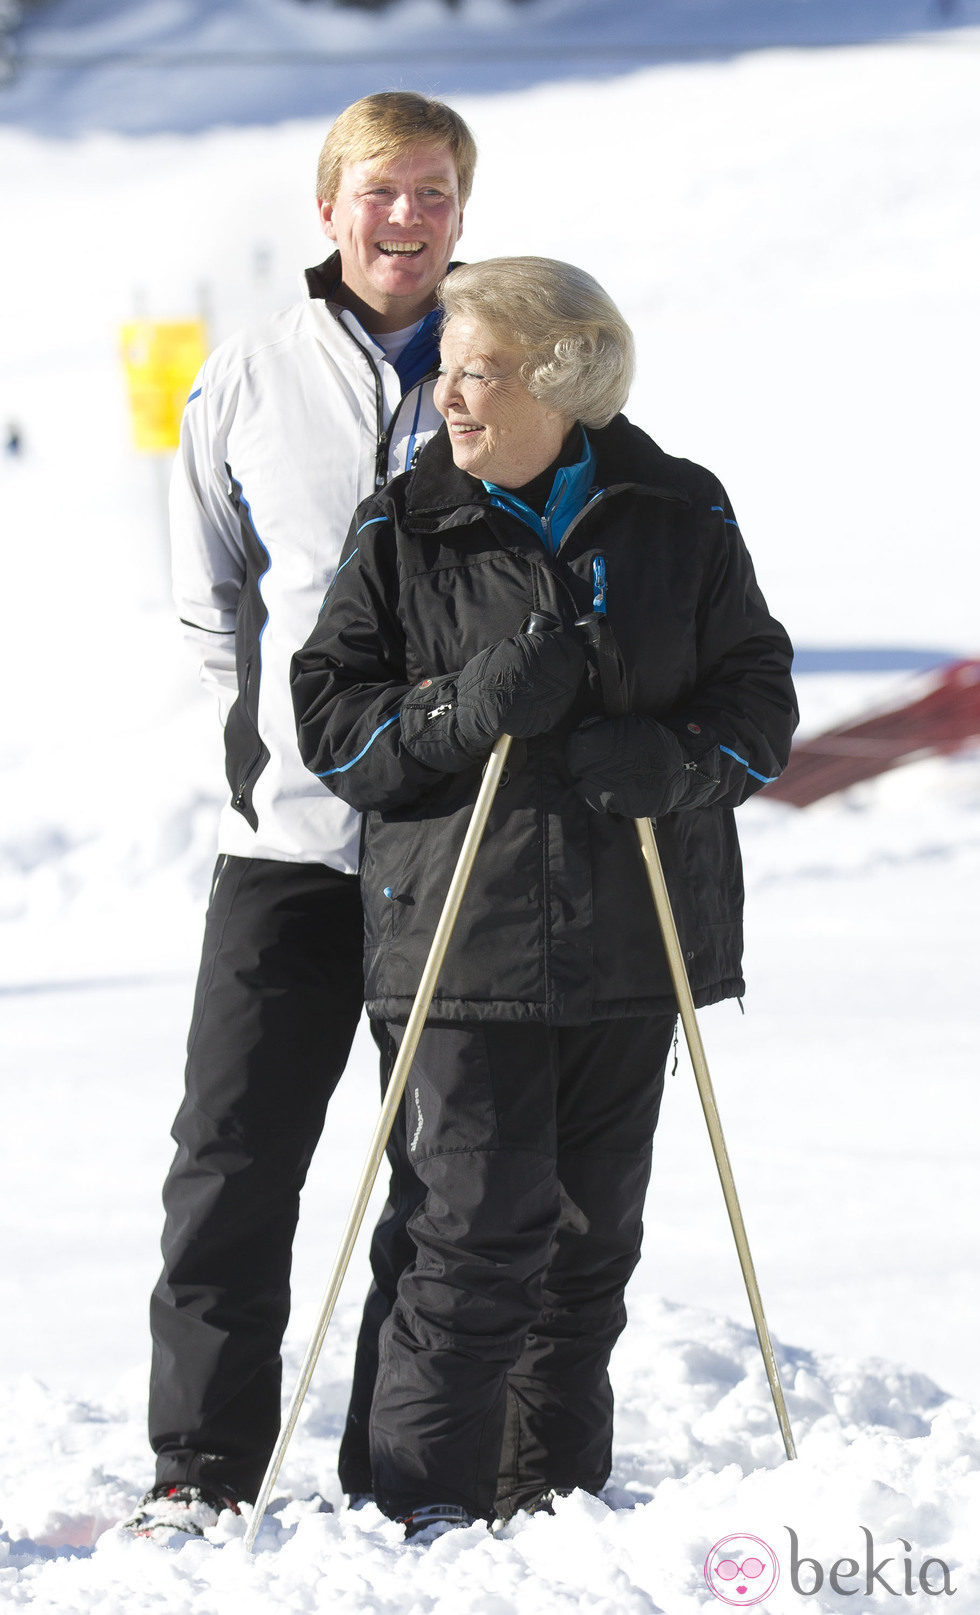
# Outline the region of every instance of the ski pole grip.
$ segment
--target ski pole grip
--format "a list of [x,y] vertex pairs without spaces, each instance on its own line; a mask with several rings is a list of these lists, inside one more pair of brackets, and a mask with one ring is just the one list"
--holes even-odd
[[576,619],[575,626],[583,635],[590,660],[598,676],[603,708],[607,717],[621,716],[629,710],[626,673],[624,664],[606,615],[601,612],[594,611]]
[[521,628],[521,633],[531,636],[540,635],[557,630],[562,626],[557,616],[549,612],[533,611],[527,618]]

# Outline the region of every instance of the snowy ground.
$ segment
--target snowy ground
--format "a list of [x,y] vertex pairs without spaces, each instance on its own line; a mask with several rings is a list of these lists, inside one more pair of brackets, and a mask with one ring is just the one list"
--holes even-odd
[[[0,463],[7,603],[0,652],[6,716],[0,741],[0,1015],[3,1023],[0,1430],[0,1606],[57,1612],[369,1611],[373,1615],[633,1615],[715,1608],[701,1569],[711,1544],[738,1531],[764,1539],[782,1568],[764,1609],[934,1608],[944,1577],[930,1556],[949,1565],[959,1615],[980,1613],[980,1541],[975,908],[980,850],[980,757],[923,762],[802,813],[757,798],[741,814],[748,890],[746,1015],[722,1005],[702,1017],[707,1048],[801,1458],[785,1465],[687,1058],[669,1085],[628,1332],[613,1362],[619,1410],[611,1508],[581,1497],[493,1542],[477,1530],[407,1553],[378,1516],[275,1514],[246,1563],[239,1520],[177,1553],[122,1540],[110,1528],[145,1486],[146,1295],[155,1274],[159,1186],[167,1160],[221,780],[212,716],[182,660],[165,595],[158,468],[129,452],[115,332],[138,304],[159,317],[210,308],[215,339],[252,312],[291,297],[298,267],[326,255],[309,200],[323,119],[132,140],[106,132],[60,143],[8,127],[0,136],[7,251],[0,311],[0,419],[20,422],[26,452]],[[535,249],[585,263],[614,291],[637,329],[642,367],[630,411],[669,449],[707,462],[727,481],[772,604],[806,648],[932,646],[942,654],[976,654],[976,518],[964,485],[976,443],[980,31],[961,29],[861,47],[766,51],[492,94],[471,85],[456,96],[482,147],[465,253]],[[361,1041],[305,1196],[286,1378],[296,1373],[377,1104],[373,1056]],[[365,1258],[358,1254],[282,1479],[284,1494],[338,1496],[333,1472]],[[838,672],[800,678],[806,730],[916,687],[912,675]],[[864,1527],[888,1567],[867,1593]],[[789,1527],[824,1577],[805,1564],[794,1578]]]

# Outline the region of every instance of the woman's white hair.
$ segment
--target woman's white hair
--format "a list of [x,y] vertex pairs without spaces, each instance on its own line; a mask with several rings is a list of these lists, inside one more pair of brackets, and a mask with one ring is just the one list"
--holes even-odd
[[632,332],[612,300],[594,278],[572,264],[540,257],[499,257],[457,267],[441,282],[437,296],[447,319],[466,316],[479,322],[503,345],[524,354],[520,374],[531,395],[568,418],[596,428],[607,425],[625,404],[634,374],[635,358]]

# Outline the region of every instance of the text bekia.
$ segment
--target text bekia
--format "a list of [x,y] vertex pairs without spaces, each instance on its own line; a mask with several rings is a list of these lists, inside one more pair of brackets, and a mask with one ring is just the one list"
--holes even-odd
[[801,1553],[798,1534],[787,1526],[790,1543],[790,1579],[795,1592],[810,1597],[819,1591],[825,1580],[833,1591],[846,1596],[862,1593],[869,1597],[877,1590],[897,1596],[910,1595],[920,1591],[932,1596],[953,1595],[956,1590],[951,1584],[949,1567],[941,1558],[928,1556],[915,1568],[913,1564],[911,1544],[903,1538],[897,1539],[905,1551],[905,1556],[891,1555],[876,1561],[877,1550],[870,1529],[860,1526],[865,1546],[863,1562],[853,1556],[837,1559],[825,1572],[823,1564],[814,1557]]

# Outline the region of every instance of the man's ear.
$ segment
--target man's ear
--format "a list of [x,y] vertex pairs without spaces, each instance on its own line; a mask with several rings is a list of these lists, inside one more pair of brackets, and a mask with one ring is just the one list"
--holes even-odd
[[328,238],[332,240],[336,239],[335,231],[333,223],[333,202],[318,198],[317,207],[323,231]]

